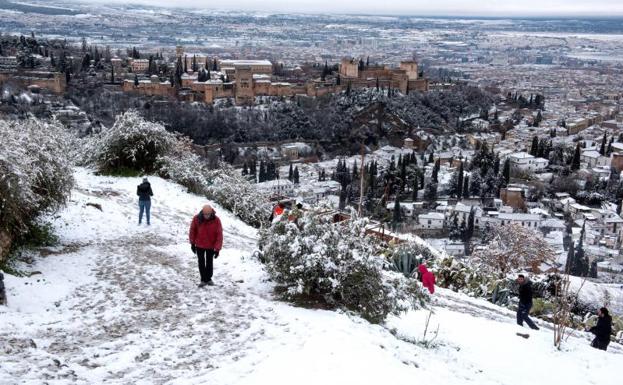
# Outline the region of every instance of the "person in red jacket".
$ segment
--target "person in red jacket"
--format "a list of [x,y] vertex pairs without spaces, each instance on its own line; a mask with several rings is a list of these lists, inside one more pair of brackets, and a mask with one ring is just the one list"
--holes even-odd
[[214,285],[212,280],[213,270],[213,259],[218,258],[222,245],[223,239],[221,221],[215,214],[214,209],[209,205],[205,205],[199,213],[193,217],[190,228],[189,235],[189,239],[193,253],[197,254],[199,270],[201,281],[198,286],[202,287],[206,285]]
[[429,291],[432,295],[434,293],[435,277],[433,273],[427,270],[426,266],[424,264],[420,264],[418,268],[419,271],[421,275],[421,279],[423,286],[425,286]]

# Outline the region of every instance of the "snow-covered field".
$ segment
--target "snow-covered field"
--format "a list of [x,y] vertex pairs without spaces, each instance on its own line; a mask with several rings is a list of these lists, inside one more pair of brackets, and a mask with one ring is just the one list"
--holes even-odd
[[[137,226],[137,205],[135,192],[139,179],[97,177],[82,169],[76,171],[77,185],[67,208],[52,219],[62,244],[35,255],[33,265],[20,265],[21,270],[41,272],[26,278],[6,275],[9,306],[0,310],[0,384],[262,384],[519,384],[618,384],[618,369],[623,356],[623,349],[614,343],[606,353],[589,348],[590,335],[576,331],[558,352],[553,346],[553,333],[547,324],[527,339],[515,336],[514,313],[483,301],[440,289],[434,294],[428,339],[438,327],[439,333],[428,349],[421,342],[428,310],[413,311],[401,317],[391,317],[384,326],[374,325],[346,313],[298,308],[273,300],[272,287],[260,265],[250,257],[255,247],[257,232],[215,205],[224,225],[225,246],[215,264],[215,286],[199,289],[196,263],[187,241],[187,230],[191,217],[206,202],[200,197],[188,194],[181,187],[153,177],[152,227]],[[85,203],[100,203],[101,211]]]

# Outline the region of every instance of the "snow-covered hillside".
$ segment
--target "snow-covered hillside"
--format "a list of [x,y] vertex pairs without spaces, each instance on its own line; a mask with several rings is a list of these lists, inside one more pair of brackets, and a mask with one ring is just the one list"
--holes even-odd
[[[576,332],[558,352],[553,346],[553,333],[547,325],[526,340],[515,335],[514,313],[485,302],[440,289],[433,296],[430,330],[440,330],[430,349],[420,345],[428,310],[410,312],[401,317],[391,317],[385,326],[373,325],[345,313],[298,308],[273,300],[272,287],[260,264],[251,258],[257,238],[257,232],[215,205],[224,225],[225,246],[215,264],[215,286],[199,289],[196,261],[187,242],[187,230],[191,218],[205,202],[203,198],[185,193],[184,188],[153,177],[152,226],[137,226],[136,178],[97,177],[80,168],[76,172],[77,184],[67,208],[52,220],[62,244],[35,255],[33,265],[21,264],[20,269],[39,273],[27,278],[7,276],[9,308],[0,307],[0,384],[101,384],[296,384],[470,384],[560,383],[567,384],[618,384],[618,365],[623,357],[623,349],[614,343],[606,353],[589,348],[590,335]],[[101,204],[101,211],[87,203]]]

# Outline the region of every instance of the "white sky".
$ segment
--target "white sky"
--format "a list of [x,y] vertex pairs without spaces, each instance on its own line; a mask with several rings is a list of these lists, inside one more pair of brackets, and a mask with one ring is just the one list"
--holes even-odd
[[176,1],[154,0],[97,0],[109,3],[126,3],[166,6],[175,6],[262,11],[332,13],[396,14],[455,16],[510,16],[514,15],[523,16],[623,16],[623,0],[471,0],[437,0],[433,1],[413,0],[224,0],[220,1],[210,0],[192,0]]

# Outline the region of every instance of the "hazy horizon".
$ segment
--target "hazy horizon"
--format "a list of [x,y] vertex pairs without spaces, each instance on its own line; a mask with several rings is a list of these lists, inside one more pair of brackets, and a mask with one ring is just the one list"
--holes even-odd
[[132,0],[128,1],[118,0],[75,0],[81,3],[86,4],[94,2],[109,4],[127,5],[131,4],[177,8],[199,8],[221,10],[232,10],[262,12],[271,12],[345,14],[433,16],[469,17],[623,17],[623,0],[599,0],[590,3],[585,1],[573,0],[560,0],[540,1],[534,0],[516,1],[490,0],[482,1],[452,0],[439,0],[433,3],[415,0],[400,0],[388,2],[379,5],[378,1],[364,0],[344,0],[339,3],[328,0],[300,0],[295,2],[282,0],[267,0],[263,1],[243,0],[231,0],[227,2],[227,6],[217,5],[212,1],[198,0],[188,0],[181,4],[177,2],[158,0]]

